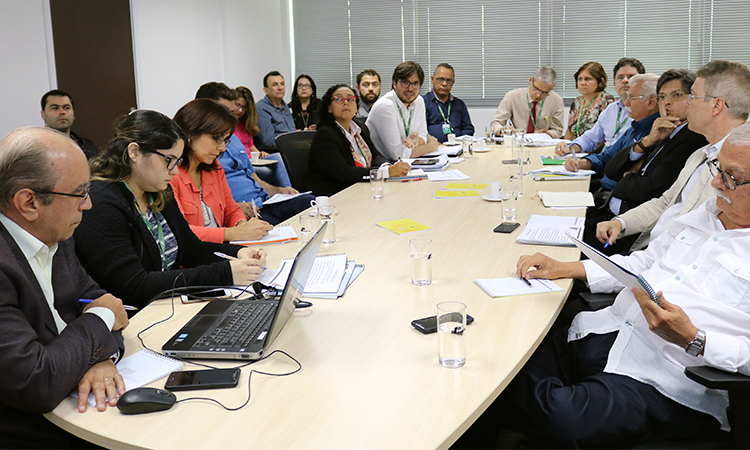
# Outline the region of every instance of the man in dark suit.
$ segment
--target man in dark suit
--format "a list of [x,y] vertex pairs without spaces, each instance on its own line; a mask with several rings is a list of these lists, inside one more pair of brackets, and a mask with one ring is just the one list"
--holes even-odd
[[627,251],[635,238],[619,241],[605,250],[595,235],[597,223],[608,220],[653,198],[659,197],[677,178],[686,161],[695,150],[708,144],[704,136],[688,129],[687,106],[688,95],[695,78],[695,73],[684,69],[670,69],[662,74],[657,83],[657,88],[660,117],[654,121],[650,133],[638,141],[630,149],[616,153],[605,167],[604,172],[607,177],[618,182],[599,209],[590,208],[587,212],[586,241],[606,253],[613,254]]
[[[98,410],[103,411],[107,404],[114,406],[120,394],[125,392],[124,383],[113,362],[124,350],[122,337],[119,331],[127,326],[128,318],[121,301],[103,290],[88,276],[78,262],[71,237],[82,216],[82,211],[92,206],[88,198],[89,174],[86,158],[73,140],[61,133],[47,128],[35,127],[16,130],[0,141],[0,293],[0,400],[0,448],[52,448],[79,447],[85,443],[53,425],[41,415],[53,409],[76,388],[79,394],[78,409],[85,412],[89,391],[94,393]],[[94,299],[84,307],[78,299]]]

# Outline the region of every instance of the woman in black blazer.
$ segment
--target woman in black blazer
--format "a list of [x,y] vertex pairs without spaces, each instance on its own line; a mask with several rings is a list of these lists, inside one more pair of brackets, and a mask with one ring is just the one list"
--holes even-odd
[[[127,115],[117,128],[115,136],[91,163],[92,180],[90,194],[93,206],[83,214],[83,218],[74,235],[77,254],[84,268],[99,285],[128,304],[142,308],[156,295],[173,287],[246,285],[257,279],[265,262],[265,252],[236,245],[203,242],[194,235],[180,211],[169,187],[170,179],[179,172],[177,168],[182,158],[186,136],[176,123],[162,114],[154,111],[139,110]],[[219,258],[213,252],[220,252],[239,258],[231,261]],[[229,137],[230,132],[217,144],[221,148]]]
[[353,119],[358,110],[358,99],[354,90],[342,83],[328,89],[321,101],[318,112],[319,120],[316,135],[312,143],[305,184],[317,195],[332,195],[360,181],[366,180],[371,168],[387,168],[388,176],[402,176],[408,174],[409,166],[405,161],[393,164],[377,151],[370,137],[370,133],[363,120]]

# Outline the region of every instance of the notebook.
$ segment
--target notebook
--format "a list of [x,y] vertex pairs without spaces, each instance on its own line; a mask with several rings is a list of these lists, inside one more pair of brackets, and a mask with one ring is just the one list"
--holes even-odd
[[542,245],[565,246],[572,247],[574,244],[569,240],[567,236],[572,235],[582,239],[585,222],[585,217],[552,216],[531,214],[523,230],[516,240],[521,244]]
[[302,249],[295,258],[291,271],[280,300],[215,300],[210,302],[179,331],[162,346],[163,354],[188,359],[230,359],[259,360],[278,335],[293,313],[312,269],[328,225],[326,222]]

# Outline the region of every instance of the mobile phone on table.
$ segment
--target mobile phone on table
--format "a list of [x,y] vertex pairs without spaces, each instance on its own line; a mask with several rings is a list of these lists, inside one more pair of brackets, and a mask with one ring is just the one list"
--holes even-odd
[[506,160],[502,160],[502,163],[505,164],[518,164],[518,159],[510,159]]
[[495,227],[493,231],[499,233],[509,233],[513,232],[516,228],[518,228],[520,224],[518,223],[508,222],[504,222],[499,225]]
[[419,158],[414,160],[412,164],[415,165],[433,165],[437,164],[439,160],[437,159],[421,158]]
[[208,300],[219,299],[227,299],[232,297],[232,292],[227,289],[209,289],[207,290],[202,290],[181,294],[181,299],[182,303],[187,303],[200,302]]
[[169,390],[178,391],[237,387],[241,371],[238,367],[229,369],[216,369],[204,370],[182,371],[174,372],[170,374],[165,385],[165,389]]
[[[411,323],[413,327],[419,331],[424,334],[429,334],[433,333],[437,331],[437,319],[435,315],[430,317],[414,320]],[[474,319],[473,317],[467,314],[467,325],[473,323]],[[460,321],[460,317],[456,317],[456,321]],[[458,313],[451,313],[455,315],[458,315]]]

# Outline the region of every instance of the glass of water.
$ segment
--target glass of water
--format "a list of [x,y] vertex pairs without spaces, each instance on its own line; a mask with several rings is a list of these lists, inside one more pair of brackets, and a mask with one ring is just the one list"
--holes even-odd
[[317,210],[316,208],[312,208],[302,212],[299,217],[300,225],[300,230],[302,245],[306,243],[312,238],[313,234],[317,231],[319,227]]
[[325,206],[318,206],[318,223],[320,227],[325,223],[329,223],[322,242],[324,244],[331,244],[335,242],[336,238],[335,217],[337,213],[335,206],[331,205]]
[[440,365],[447,368],[459,368],[465,365],[466,359],[466,347],[464,333],[467,325],[466,320],[466,305],[460,302],[451,301],[447,302],[442,302],[437,304],[438,351],[438,357]]
[[378,169],[370,169],[370,175],[371,197],[374,199],[383,199],[384,195],[384,178],[380,174]]
[[502,217],[504,221],[515,221],[517,218],[517,200],[518,192],[515,185],[508,184],[502,186],[502,196],[503,200],[502,209]]
[[410,239],[410,248],[412,275],[411,279],[414,286],[426,286],[430,284],[432,280],[431,263],[431,239]]
[[462,156],[466,159],[470,159],[473,158],[473,152],[472,139],[469,137],[465,137],[463,141],[463,152]]

